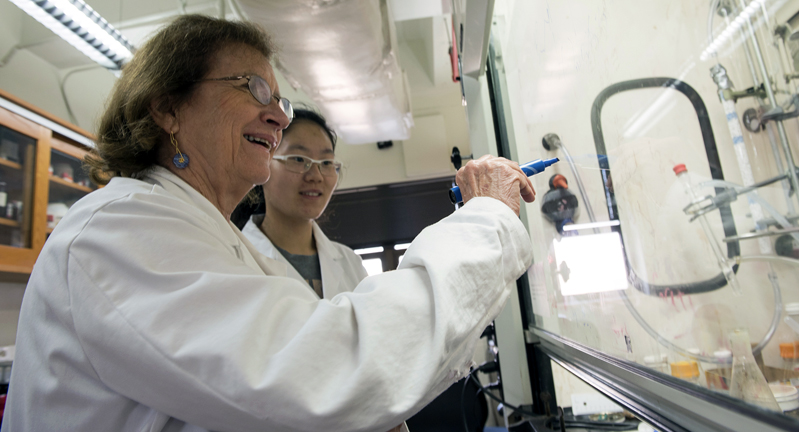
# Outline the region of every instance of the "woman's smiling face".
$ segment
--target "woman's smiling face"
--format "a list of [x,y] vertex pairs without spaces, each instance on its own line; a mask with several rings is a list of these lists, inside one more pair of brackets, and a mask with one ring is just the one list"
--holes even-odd
[[[190,156],[190,168],[202,169],[202,175],[221,193],[243,189],[245,194],[253,185],[266,183],[270,175],[270,163],[274,147],[281,141],[283,129],[289,125],[289,119],[274,99],[267,106],[257,101],[250,92],[247,79],[199,82],[189,101],[176,112],[178,130],[175,134],[181,150]],[[265,80],[274,95],[279,96],[279,91],[273,70],[267,59],[257,50],[246,45],[240,44],[221,48],[211,61],[206,79],[257,75]]]
[[[281,217],[305,221],[310,221],[319,217],[324,211],[338,182],[338,176],[322,176],[318,164],[313,164],[310,170],[304,173],[298,173],[287,170],[285,164],[274,159],[271,163],[272,175],[267,183],[263,186],[267,215],[279,213]],[[334,159],[335,155],[333,144],[324,129],[312,121],[298,118],[285,133],[276,155],[298,155],[317,160]]]

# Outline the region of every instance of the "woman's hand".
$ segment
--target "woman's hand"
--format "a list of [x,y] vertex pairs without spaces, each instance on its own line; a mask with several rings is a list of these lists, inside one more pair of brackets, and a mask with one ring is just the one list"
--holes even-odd
[[460,188],[464,204],[474,197],[485,196],[497,199],[509,206],[518,216],[520,209],[519,195],[528,203],[535,200],[535,192],[529,179],[520,169],[518,163],[502,158],[485,155],[480,158],[469,162],[456,173],[456,182]]

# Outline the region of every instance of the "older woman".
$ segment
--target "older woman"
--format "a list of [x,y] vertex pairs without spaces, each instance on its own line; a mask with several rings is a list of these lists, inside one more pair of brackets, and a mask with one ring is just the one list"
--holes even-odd
[[272,52],[268,39],[256,26],[186,15],[159,32],[139,50],[118,81],[101,122],[97,152],[90,162],[95,179],[110,179],[107,186],[76,203],[49,238],[32,272],[21,310],[15,362],[2,431],[384,431],[400,423],[469,371],[469,356],[482,329],[499,312],[509,294],[509,285],[531,262],[531,240],[518,219],[519,194],[530,202],[535,196],[530,183],[514,163],[487,157],[466,166],[457,175],[466,203],[460,211],[423,231],[409,248],[399,271],[364,279],[354,291],[322,301],[298,281],[286,277],[286,265],[262,257],[229,221],[229,214],[252,186],[268,180],[272,154],[291,118],[290,104],[281,98],[269,60]]

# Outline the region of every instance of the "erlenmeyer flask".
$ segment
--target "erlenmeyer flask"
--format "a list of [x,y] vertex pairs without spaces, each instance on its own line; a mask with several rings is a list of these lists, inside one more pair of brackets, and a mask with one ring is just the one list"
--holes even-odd
[[744,330],[735,330],[730,335],[731,350],[733,355],[732,372],[729,386],[730,390],[730,396],[738,398],[763,408],[779,412],[781,410],[763,374],[757,364],[751,349],[748,331]]

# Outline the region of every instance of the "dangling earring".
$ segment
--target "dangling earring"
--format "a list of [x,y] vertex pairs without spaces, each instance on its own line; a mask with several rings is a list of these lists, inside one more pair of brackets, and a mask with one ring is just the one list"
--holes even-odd
[[176,152],[175,156],[174,156],[172,161],[175,166],[179,169],[183,169],[187,167],[189,163],[189,158],[186,154],[181,153],[178,147],[178,144],[174,136],[174,132],[170,132],[170,139],[171,143],[175,146]]

